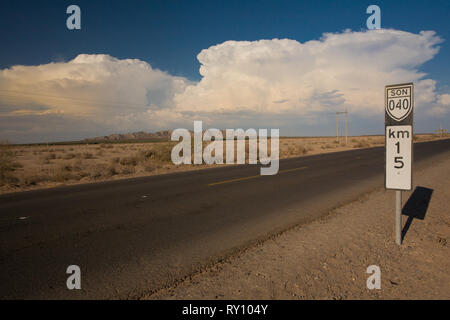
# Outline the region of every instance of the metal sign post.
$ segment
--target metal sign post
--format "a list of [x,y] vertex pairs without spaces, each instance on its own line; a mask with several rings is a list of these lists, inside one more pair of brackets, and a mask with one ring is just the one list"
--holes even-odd
[[402,190],[412,190],[413,136],[413,120],[414,98],[414,90],[413,83],[405,83],[407,84],[389,85],[385,87],[385,189],[396,190],[396,216],[395,220],[396,244],[401,245],[401,231],[402,223],[401,219],[402,201]]
[[397,189],[396,194],[396,206],[395,221],[396,243],[401,246],[402,241],[401,237],[402,219],[401,215],[402,205],[402,191]]

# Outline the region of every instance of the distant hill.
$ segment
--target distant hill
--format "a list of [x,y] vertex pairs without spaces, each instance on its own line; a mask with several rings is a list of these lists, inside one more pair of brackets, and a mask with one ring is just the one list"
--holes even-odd
[[102,136],[90,138],[87,138],[82,141],[87,142],[108,142],[131,141],[144,141],[153,140],[166,141],[170,140],[171,135],[172,131],[170,130],[164,130],[166,131],[161,131],[153,133],[143,132],[144,131],[139,132],[120,134],[113,134],[106,136]]

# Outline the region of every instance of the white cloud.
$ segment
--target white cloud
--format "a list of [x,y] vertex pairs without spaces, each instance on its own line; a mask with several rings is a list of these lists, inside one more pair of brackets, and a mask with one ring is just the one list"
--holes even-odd
[[450,94],[443,94],[439,96],[438,101],[439,104],[447,106],[450,106]]
[[445,115],[450,112],[450,94],[440,94],[442,95],[438,95],[437,102],[430,110],[429,113],[430,114],[434,116],[441,116]]
[[87,55],[83,54],[68,62],[54,63],[37,66],[17,66],[0,71],[0,100],[1,106],[0,115],[5,116],[47,115],[54,114],[81,119],[86,118],[96,123],[107,124],[124,129],[144,125],[143,121],[151,119],[152,112],[156,112],[161,109],[173,107],[173,95],[183,91],[189,81],[184,78],[172,76],[165,72],[152,68],[148,63],[135,59],[120,60],[107,55]]
[[84,136],[139,130],[155,130],[192,125],[193,118],[218,127],[253,126],[282,126],[293,119],[309,124],[319,121],[321,113],[331,114],[337,110],[348,109],[352,114],[369,116],[383,113],[383,91],[386,84],[405,82],[415,82],[416,107],[426,109],[435,114],[448,110],[449,94],[436,94],[436,82],[418,70],[423,63],[433,58],[439,51],[438,44],[443,41],[431,30],[417,34],[394,30],[383,29],[363,32],[346,31],[342,33],[326,34],[320,39],[303,43],[287,39],[279,39],[252,41],[228,41],[201,51],[198,56],[202,78],[198,83],[153,68],[146,62],[135,59],[120,60],[107,55],[80,55],[68,62],[51,63],[37,66],[15,66],[0,72],[0,135],[17,136],[23,141],[31,137],[39,140],[39,126],[46,127],[42,132],[52,131],[46,124],[53,126],[55,137],[66,137],[67,133],[81,132]]
[[198,56],[201,66],[200,72],[203,77],[199,83],[188,86],[185,91],[176,95],[177,109],[204,112],[252,111],[276,114],[289,112],[301,115],[346,108],[355,113],[374,113],[383,111],[383,89],[385,85],[402,82],[416,82],[416,106],[420,107],[435,100],[435,81],[428,79],[422,80],[424,74],[417,71],[421,64],[433,58],[439,51],[437,44],[441,42],[440,38],[430,31],[417,34],[394,30],[382,30],[363,32],[347,32],[336,34],[325,34],[320,40],[303,43],[287,39],[280,39],[253,41],[229,41],[203,50]]

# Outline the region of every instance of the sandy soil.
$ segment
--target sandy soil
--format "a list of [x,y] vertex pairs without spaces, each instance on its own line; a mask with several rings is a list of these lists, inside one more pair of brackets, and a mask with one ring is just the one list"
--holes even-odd
[[[68,185],[120,179],[169,173],[179,171],[196,170],[202,168],[211,167],[211,165],[188,165],[176,166],[171,162],[170,155],[171,149],[177,143],[165,142],[152,143],[95,144],[70,145],[30,146],[0,147],[0,194]],[[335,137],[289,138],[280,138],[280,157],[285,158],[347,150],[357,148],[365,148],[384,145],[384,136],[370,136],[368,137],[349,137],[347,146],[343,137],[337,142]],[[415,141],[424,141],[438,139],[438,135],[415,135]]]
[[[450,152],[434,159],[432,165],[415,170],[415,185],[433,190],[424,220],[413,219],[401,246],[397,246],[394,241],[394,191],[378,190],[367,195],[359,200],[337,209],[324,218],[290,230],[258,246],[250,248],[242,253],[199,274],[194,275],[180,283],[176,287],[164,289],[144,298],[149,299],[450,299],[450,211],[449,207],[450,191]],[[366,282],[369,275],[366,271],[369,265],[378,265],[381,270],[381,289],[367,290]],[[426,198],[414,197],[416,202],[405,211],[419,215]],[[404,194],[404,205],[410,197],[411,191]],[[403,215],[403,224],[407,223],[407,217]]]

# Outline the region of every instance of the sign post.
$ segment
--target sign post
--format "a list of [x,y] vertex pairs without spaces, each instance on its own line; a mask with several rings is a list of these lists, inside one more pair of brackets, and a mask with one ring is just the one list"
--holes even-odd
[[402,201],[402,191],[412,189],[413,137],[413,120],[414,98],[414,88],[413,83],[405,83],[407,84],[389,85],[385,87],[385,189],[396,190],[396,219],[395,217],[396,242],[399,246],[401,243],[401,231],[402,223],[401,219]]

